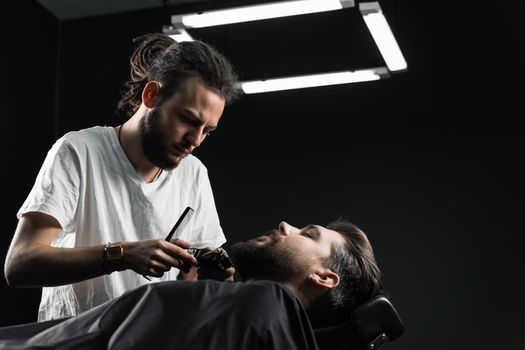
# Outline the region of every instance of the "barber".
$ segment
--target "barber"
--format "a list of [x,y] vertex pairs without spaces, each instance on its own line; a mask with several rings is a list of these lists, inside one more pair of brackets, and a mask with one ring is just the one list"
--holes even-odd
[[[19,221],[5,261],[5,276],[9,285],[15,287],[44,287],[38,315],[38,321],[74,316],[152,280],[176,279],[180,269],[187,271],[187,266],[196,265],[196,259],[184,249],[193,246],[219,247],[226,242],[219,220],[206,168],[192,153],[217,127],[225,106],[235,97],[236,77],[228,60],[209,45],[198,41],[177,43],[164,34],[150,34],[138,38],[136,48],[131,57],[131,80],[127,82],[119,107],[131,117],[124,123],[115,127],[97,126],[67,133],[54,143],[47,155],[31,191],[17,214]],[[195,209],[195,214],[182,234],[171,242],[163,239],[187,205]],[[234,272],[232,267],[222,278],[231,280]]]

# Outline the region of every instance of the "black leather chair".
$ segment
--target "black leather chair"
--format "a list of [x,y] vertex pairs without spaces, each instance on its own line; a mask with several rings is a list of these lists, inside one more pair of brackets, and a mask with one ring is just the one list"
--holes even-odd
[[348,322],[340,325],[322,328],[314,329],[318,344],[322,350],[374,350],[387,343],[399,338],[403,333],[405,328],[399,314],[389,300],[384,296],[377,296],[364,303],[354,310],[350,316]]

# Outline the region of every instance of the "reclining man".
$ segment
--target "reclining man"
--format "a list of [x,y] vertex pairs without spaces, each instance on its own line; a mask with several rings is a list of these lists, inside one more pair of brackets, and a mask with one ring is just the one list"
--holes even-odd
[[37,346],[69,349],[88,345],[93,348],[124,349],[141,349],[153,344],[162,349],[318,349],[313,328],[342,322],[357,305],[383,292],[380,273],[372,248],[365,234],[356,226],[346,220],[338,220],[326,226],[310,225],[300,229],[283,222],[275,230],[254,239],[234,244],[230,247],[230,255],[243,282],[221,282],[213,280],[160,282],[140,287],[75,317],[0,329],[0,345],[4,348],[11,346],[21,349]]

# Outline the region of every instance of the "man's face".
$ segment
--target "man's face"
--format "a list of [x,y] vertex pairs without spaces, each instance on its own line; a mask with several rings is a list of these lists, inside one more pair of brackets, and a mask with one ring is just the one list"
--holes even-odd
[[204,140],[217,126],[224,109],[225,101],[223,97],[215,91],[206,86],[199,78],[193,77],[186,80],[183,85],[172,97],[167,99],[157,106],[151,109],[140,121],[140,125],[143,149],[146,156],[152,163],[161,168],[167,170],[175,168],[181,160],[201,144]]
[[257,238],[244,242],[233,244],[230,250],[237,272],[245,279],[267,279],[282,282],[287,282],[306,279],[309,275],[316,272],[321,267],[326,267],[326,260],[329,256],[334,245],[346,244],[342,234],[317,225],[310,225],[300,229],[282,222],[277,229]]

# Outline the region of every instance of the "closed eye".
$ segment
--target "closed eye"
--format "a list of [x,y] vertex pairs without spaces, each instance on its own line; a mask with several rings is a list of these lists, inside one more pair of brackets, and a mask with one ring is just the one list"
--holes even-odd
[[195,127],[196,127],[200,126],[201,122],[201,121],[187,114],[183,113],[181,116],[182,121],[188,125]]
[[316,240],[320,237],[320,233],[316,227],[314,226],[309,226],[307,227],[301,231],[301,235],[311,239]]
[[209,135],[216,129],[205,129],[204,132],[207,136],[211,136]]

